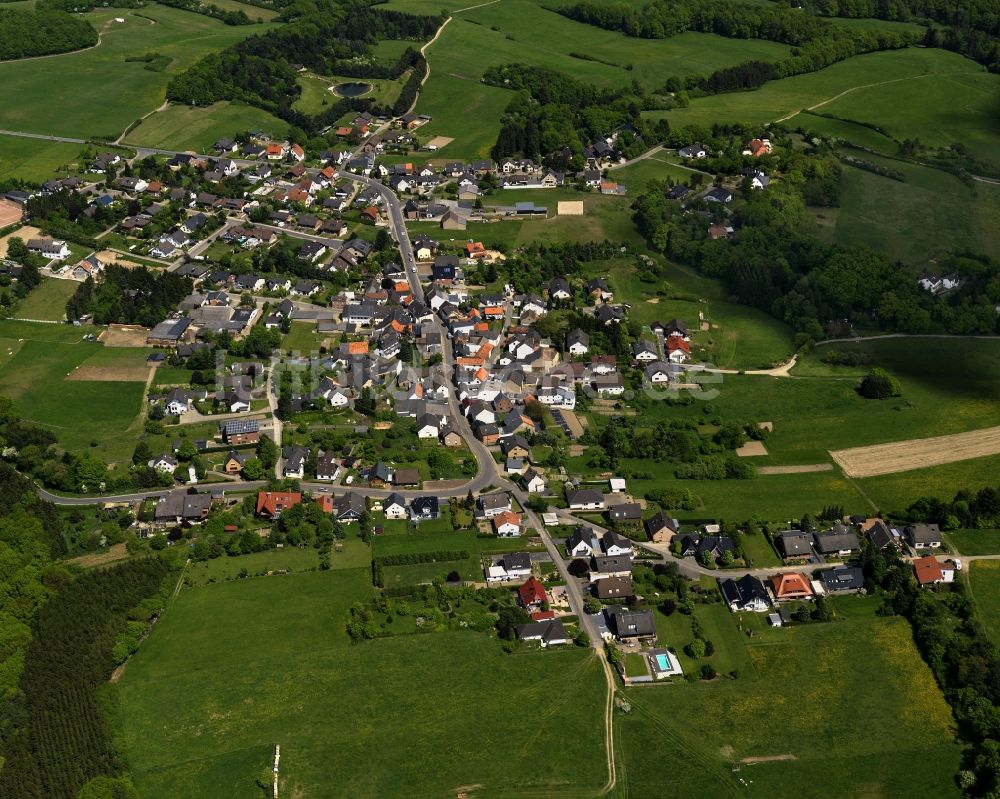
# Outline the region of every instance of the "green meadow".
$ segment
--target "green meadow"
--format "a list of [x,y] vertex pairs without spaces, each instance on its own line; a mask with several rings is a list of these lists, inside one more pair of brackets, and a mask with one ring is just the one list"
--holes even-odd
[[595,794],[608,776],[602,750],[604,681],[593,651],[573,648],[512,656],[503,654],[498,641],[478,632],[449,632],[401,635],[352,645],[344,631],[350,605],[370,595],[370,570],[362,568],[251,579],[181,591],[125,670],[115,690],[116,736],[140,794],[147,799],[198,796],[226,799],[258,794],[257,779],[270,780],[275,745],[281,745],[279,795],[311,797],[454,796],[463,786],[474,787],[476,797],[508,796],[512,787],[536,797]]
[[65,306],[80,284],[72,280],[49,278],[44,280],[27,297],[18,304],[15,310],[15,316],[22,318],[55,321],[60,322],[65,319]]
[[128,133],[127,140],[137,145],[164,149],[187,150],[203,153],[209,153],[214,142],[221,138],[230,138],[238,132],[249,130],[264,131],[277,138],[283,138],[287,131],[288,124],[263,110],[238,102],[221,101],[204,108],[171,105],[153,114]]
[[[896,138],[915,137],[928,144],[948,144],[960,140],[982,158],[996,160],[1000,138],[996,124],[997,112],[994,99],[1000,86],[1000,76],[992,75],[970,59],[939,49],[910,48],[858,56],[819,71],[772,82],[755,91],[692,99],[688,107],[667,112],[648,112],[653,117],[666,116],[675,127],[691,124],[711,126],[715,122],[742,121],[759,125],[785,118],[793,128],[801,122],[795,115],[807,108],[881,126]],[[808,127],[814,117],[801,120]]]
[[18,179],[40,184],[60,173],[77,172],[80,166],[79,156],[83,148],[82,145],[7,136],[0,136],[0,180]]
[[51,430],[65,449],[80,452],[89,451],[112,462],[121,461],[130,457],[140,430],[144,397],[144,385],[142,381],[122,382],[65,379],[78,367],[135,367],[144,365],[145,350],[131,348],[109,349],[98,343],[81,340],[84,333],[94,329],[0,320],[0,339],[13,341],[19,345],[13,355],[0,363],[0,395],[10,396],[22,417]]
[[753,614],[743,614],[743,624],[754,629],[753,640],[736,630],[737,616],[729,615],[727,632],[722,637],[717,627],[705,627],[717,650],[726,649],[728,661],[737,663],[738,678],[659,688],[625,689],[632,711],[615,716],[620,785],[615,796],[655,796],[659,799],[734,799],[747,796],[774,799],[825,799],[830,796],[911,797],[918,799],[942,799],[960,796],[952,778],[959,766],[961,749],[954,739],[954,722],[949,708],[913,643],[909,627],[904,620],[851,614],[830,623],[773,629]]
[[[486,156],[495,141],[501,114],[511,99],[510,92],[481,84],[482,75],[490,66],[518,62],[555,69],[608,90],[626,86],[635,80],[648,89],[660,90],[668,77],[703,74],[750,59],[776,60],[789,52],[786,46],[759,40],[731,40],[707,34],[687,33],[665,40],[636,39],[570,20],[531,0],[506,0],[457,13],[426,54],[432,73],[420,96],[417,112],[430,115],[433,121],[420,130],[421,140],[437,135],[455,138],[442,152],[449,157],[473,158]],[[389,5],[400,10],[438,13],[442,7],[404,0]]]
[[986,628],[987,633],[994,643],[1000,641],[1000,561],[975,561],[970,564],[969,581],[972,595],[977,606],[979,617]]
[[[11,61],[0,64],[0,85],[4,86],[5,103],[0,108],[0,128],[81,138],[115,138],[132,122],[163,103],[165,86],[172,76],[182,71],[203,56],[265,29],[261,26],[229,26],[205,16],[158,5],[151,5],[139,11],[112,9],[91,12],[89,17],[97,29],[105,26],[100,46],[83,52],[66,54],[38,60]],[[146,55],[153,52],[173,59],[163,72],[148,71],[142,61],[125,62],[126,58]],[[124,17],[125,23],[114,23],[116,17]]]
[[905,183],[846,165],[843,169],[841,204],[833,231],[833,241],[844,246],[866,246],[905,263],[927,265],[929,260],[946,253],[968,249],[994,257],[1000,257],[1000,186],[984,182],[967,183],[943,170],[911,164],[847,149],[846,154],[877,163],[904,175]]

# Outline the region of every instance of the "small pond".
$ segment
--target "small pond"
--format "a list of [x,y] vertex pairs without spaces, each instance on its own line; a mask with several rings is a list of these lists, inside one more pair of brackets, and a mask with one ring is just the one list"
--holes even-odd
[[371,91],[373,87],[371,84],[362,82],[347,82],[336,85],[332,88],[333,92],[342,97],[359,97],[366,94]]

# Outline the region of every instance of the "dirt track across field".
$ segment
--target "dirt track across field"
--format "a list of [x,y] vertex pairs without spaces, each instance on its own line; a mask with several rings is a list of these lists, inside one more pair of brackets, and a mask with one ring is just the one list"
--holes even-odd
[[849,477],[863,478],[912,470],[956,462],[1000,453],[1000,426],[957,434],[834,451],[829,453]]
[[146,339],[149,333],[148,329],[144,327],[131,325],[111,325],[97,339],[107,347],[146,347]]
[[821,463],[819,464],[796,465],[776,466],[763,466],[757,467],[758,473],[762,475],[789,474],[809,473],[829,471],[833,471],[833,464],[827,463]]
[[66,379],[72,381],[134,382],[146,382],[151,367],[141,366],[126,367],[122,366],[92,366],[82,365],[73,371]]

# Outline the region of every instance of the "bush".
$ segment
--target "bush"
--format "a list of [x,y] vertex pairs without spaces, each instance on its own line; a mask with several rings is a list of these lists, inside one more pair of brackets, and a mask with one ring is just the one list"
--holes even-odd
[[881,368],[874,368],[862,380],[858,390],[861,396],[870,399],[884,399],[901,396],[901,387],[897,379]]

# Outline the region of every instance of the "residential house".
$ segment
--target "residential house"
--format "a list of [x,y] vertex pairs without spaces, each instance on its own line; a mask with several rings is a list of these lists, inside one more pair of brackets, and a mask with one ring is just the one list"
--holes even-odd
[[786,562],[806,560],[813,557],[812,544],[812,539],[809,534],[797,531],[792,531],[779,534],[776,538],[776,543],[779,551]]
[[942,541],[941,531],[937,524],[929,524],[922,523],[914,525],[908,526],[904,529],[904,535],[909,545],[915,549],[936,549],[941,547]]
[[367,511],[365,497],[352,491],[349,491],[335,499],[333,513],[338,521],[348,524],[360,520]]
[[571,355],[579,357],[585,355],[589,352],[589,347],[590,339],[588,334],[578,328],[567,334],[567,352]]
[[495,563],[486,569],[486,578],[488,583],[515,581],[524,581],[531,575],[531,555],[525,552],[504,553]]
[[383,505],[383,512],[386,519],[391,519],[395,520],[408,518],[408,511],[405,498],[400,493],[392,493],[385,501]]
[[776,601],[781,601],[812,598],[813,591],[809,581],[803,574],[786,572],[773,575],[769,578],[769,586]]
[[741,611],[764,612],[771,606],[764,583],[752,575],[747,574],[738,579],[728,578],[719,580],[719,586],[725,602],[733,612]]
[[945,581],[941,567],[936,558],[932,555],[914,559],[913,564],[915,576],[918,584],[922,587],[935,584],[940,583]]
[[549,599],[547,594],[543,585],[537,578],[532,575],[518,589],[518,598],[522,607],[529,611],[541,609],[544,604],[548,603]]
[[610,632],[618,641],[656,640],[656,627],[652,611],[632,609],[622,606],[613,605],[605,608],[604,612]]
[[592,528],[581,526],[577,526],[572,535],[565,542],[567,551],[570,557],[577,558],[588,558],[602,552],[600,540]]
[[537,642],[543,647],[568,644],[570,640],[562,621],[558,619],[549,619],[538,621],[533,621],[516,627],[515,631],[518,638],[523,641]]
[[277,492],[263,491],[258,493],[256,508],[257,515],[274,520],[278,519],[283,511],[302,502],[302,492]]
[[260,437],[259,426],[259,421],[255,419],[236,419],[226,421],[220,424],[223,440],[226,444],[235,445],[253,444],[258,442]]
[[633,567],[632,557],[628,555],[617,555],[613,556],[599,555],[594,555],[591,560],[590,580],[594,581],[609,577],[617,577],[631,576]]
[[821,533],[816,533],[814,537],[816,548],[823,556],[830,556],[847,557],[860,551],[860,545],[857,535],[846,526],[837,524],[828,531]]
[[616,576],[599,579],[593,585],[593,590],[594,594],[597,598],[605,600],[612,599],[627,599],[634,595],[633,585],[631,576]]
[[533,468],[529,468],[521,477],[520,482],[522,488],[530,494],[541,494],[545,492],[547,487],[545,479],[540,472]]
[[864,587],[864,575],[861,568],[850,566],[842,566],[821,572],[818,577],[826,593],[855,593]]
[[608,507],[607,512],[608,518],[613,521],[629,523],[641,521],[642,508],[638,503],[620,503]]
[[603,495],[598,491],[594,489],[581,489],[567,492],[566,497],[568,505],[571,510],[603,510],[605,507],[605,501]]
[[661,511],[659,511],[644,522],[644,529],[651,542],[656,543],[670,543],[674,535],[679,532],[679,524],[677,520],[671,518]]
[[475,512],[476,517],[482,519],[490,519],[501,513],[511,511],[512,506],[510,494],[506,492],[493,492],[495,493],[486,494],[479,496],[476,501]]
[[435,496],[421,496],[413,499],[410,508],[410,518],[417,522],[437,519],[440,515],[439,499]]
[[504,511],[490,518],[491,519],[494,532],[498,537],[515,537],[521,535],[521,524],[519,515],[510,511]]

